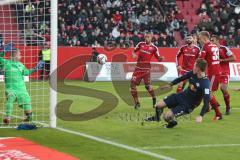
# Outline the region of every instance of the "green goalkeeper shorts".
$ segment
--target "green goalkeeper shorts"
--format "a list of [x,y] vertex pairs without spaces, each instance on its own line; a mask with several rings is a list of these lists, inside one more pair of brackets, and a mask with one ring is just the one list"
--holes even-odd
[[6,96],[8,100],[10,98],[15,99],[16,102],[17,100],[18,106],[28,105],[31,105],[31,99],[28,93],[26,92],[9,91],[8,91],[6,91]]

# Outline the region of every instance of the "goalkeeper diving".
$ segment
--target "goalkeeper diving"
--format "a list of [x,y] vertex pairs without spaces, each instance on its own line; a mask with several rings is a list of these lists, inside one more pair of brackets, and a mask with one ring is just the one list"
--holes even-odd
[[[21,64],[21,59],[22,57],[21,52],[19,49],[13,48],[13,44],[11,43],[10,43],[5,46],[4,47],[2,52],[0,52],[0,67],[4,72],[5,92],[6,98],[5,107],[6,115],[3,120],[4,125],[5,124],[9,124],[10,123],[13,110],[13,106],[14,102],[17,102],[19,107],[23,109],[25,114],[25,116],[23,121],[26,122],[31,122],[32,120],[32,112],[31,99],[27,90],[24,80],[24,76],[28,76],[35,72],[35,71],[43,69],[44,65],[44,62],[40,61],[35,68],[29,69],[28,70],[22,62]],[[10,59],[4,59],[5,53],[6,53],[9,52],[10,54]]]

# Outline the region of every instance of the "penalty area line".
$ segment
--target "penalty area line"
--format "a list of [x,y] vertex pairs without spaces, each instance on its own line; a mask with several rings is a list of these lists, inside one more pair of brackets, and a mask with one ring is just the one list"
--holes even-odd
[[148,151],[138,148],[137,148],[127,145],[115,142],[101,138],[89,135],[90,134],[87,134],[79,132],[66,129],[57,127],[58,128],[54,128],[57,130],[68,133],[76,135],[93,140],[99,142],[114,146],[120,148],[126,149],[127,150],[132,151],[145,155],[153,157],[158,159],[167,160],[177,160],[171,157],[166,156],[159,154]]
[[174,146],[163,146],[149,147],[151,146],[147,147],[141,147],[142,149],[153,150],[159,150],[163,149],[161,150],[167,149],[165,150],[170,149],[192,149],[205,148],[209,148],[224,147],[240,147],[240,144],[205,144],[201,145],[190,145]]

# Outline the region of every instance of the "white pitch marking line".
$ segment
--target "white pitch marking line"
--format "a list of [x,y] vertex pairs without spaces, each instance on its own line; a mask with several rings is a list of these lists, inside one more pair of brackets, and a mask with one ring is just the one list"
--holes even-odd
[[[149,156],[162,160],[177,160],[175,159],[170,157],[155,153],[138,148],[137,148],[123,144],[122,144],[108,140],[106,140],[102,138],[97,137],[87,134],[75,131],[74,131],[67,129],[58,127],[56,128],[52,128],[63,132],[64,132],[80,136],[86,138],[103,143],[111,145],[117,147],[122,148],[127,150],[132,151],[145,155]],[[11,117],[19,118],[21,119],[22,117],[14,115]],[[40,124],[48,126],[48,124],[44,123],[40,123]],[[4,114],[5,113],[1,112],[0,113]]]
[[11,139],[16,137],[0,137],[0,140]]
[[240,108],[232,108],[230,109],[239,110]]
[[111,145],[117,147],[132,151],[142,154],[150,156],[158,159],[167,160],[176,160],[176,159],[162,155],[148,151],[138,148],[137,148],[123,144],[122,144],[108,140],[105,140],[105,139],[93,136],[83,133],[79,132],[57,127],[56,129],[60,131],[66,132],[72,134],[73,134],[86,138],[103,143]]
[[181,146],[164,146],[148,147],[140,147],[143,149],[157,150],[160,149],[190,149],[195,148],[193,149],[202,148],[208,148],[223,147],[240,147],[240,144],[205,144],[203,145],[189,145],[183,146],[185,145]]

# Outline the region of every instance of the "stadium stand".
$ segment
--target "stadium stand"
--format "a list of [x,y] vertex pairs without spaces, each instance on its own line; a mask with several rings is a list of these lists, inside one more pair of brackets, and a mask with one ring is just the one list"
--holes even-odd
[[[202,30],[207,30],[214,34],[220,35],[222,39],[227,40],[224,43],[231,47],[240,47],[240,9],[220,0],[205,0],[201,1],[191,0],[186,1],[166,0],[159,1],[153,0],[91,0],[87,1],[83,0],[59,0],[59,7],[58,44],[65,46],[106,46],[113,45],[119,47],[127,47],[136,45],[143,37],[144,33],[151,32],[154,34],[154,44],[160,47],[177,47],[183,43],[183,39],[190,33],[196,33]],[[15,25],[10,26],[15,29],[15,34],[25,35],[32,34],[36,35],[36,38],[39,44],[39,39],[49,40],[50,29],[50,24],[36,23],[37,19],[31,19],[31,14],[38,14],[40,23],[42,18],[50,19],[50,16],[42,17],[42,12],[50,13],[49,7],[45,7],[46,11],[40,8],[49,5],[48,0],[44,3],[37,0],[31,0],[32,4],[36,9],[32,12],[26,11],[26,6],[16,6],[18,20],[11,19],[12,22],[17,21],[21,25],[18,27],[26,33],[20,33]],[[26,40],[27,45],[34,45],[34,40]],[[22,26],[22,21],[32,21],[26,26]],[[35,28],[43,28],[43,30],[36,33]],[[9,21],[6,19],[0,19],[0,22]],[[0,31],[3,29],[0,26]]]
[[[73,0],[69,1],[61,0],[58,2],[60,3],[59,7],[61,12],[59,14],[59,45],[84,46],[92,46],[117,45],[121,47],[134,46],[142,39],[145,32],[154,32],[154,42],[157,46],[168,47],[175,47],[178,45],[174,38],[174,31],[179,30],[180,26],[181,17],[177,18],[174,18],[176,14],[174,10],[170,11],[170,7],[173,8],[176,6],[176,2],[170,3],[164,0],[164,4],[157,3],[155,0],[151,1],[147,0],[133,0],[129,1],[125,0],[101,0],[79,1]],[[168,15],[162,14],[168,12]]]
[[42,44],[42,46],[46,42],[50,41],[50,0],[44,0],[46,1],[38,0],[30,0],[26,3],[23,3],[13,4],[12,7],[15,12],[16,10],[15,16],[17,20],[16,20],[19,25],[18,28],[21,32],[19,36],[22,39],[24,39],[24,44],[27,45],[38,45]]

